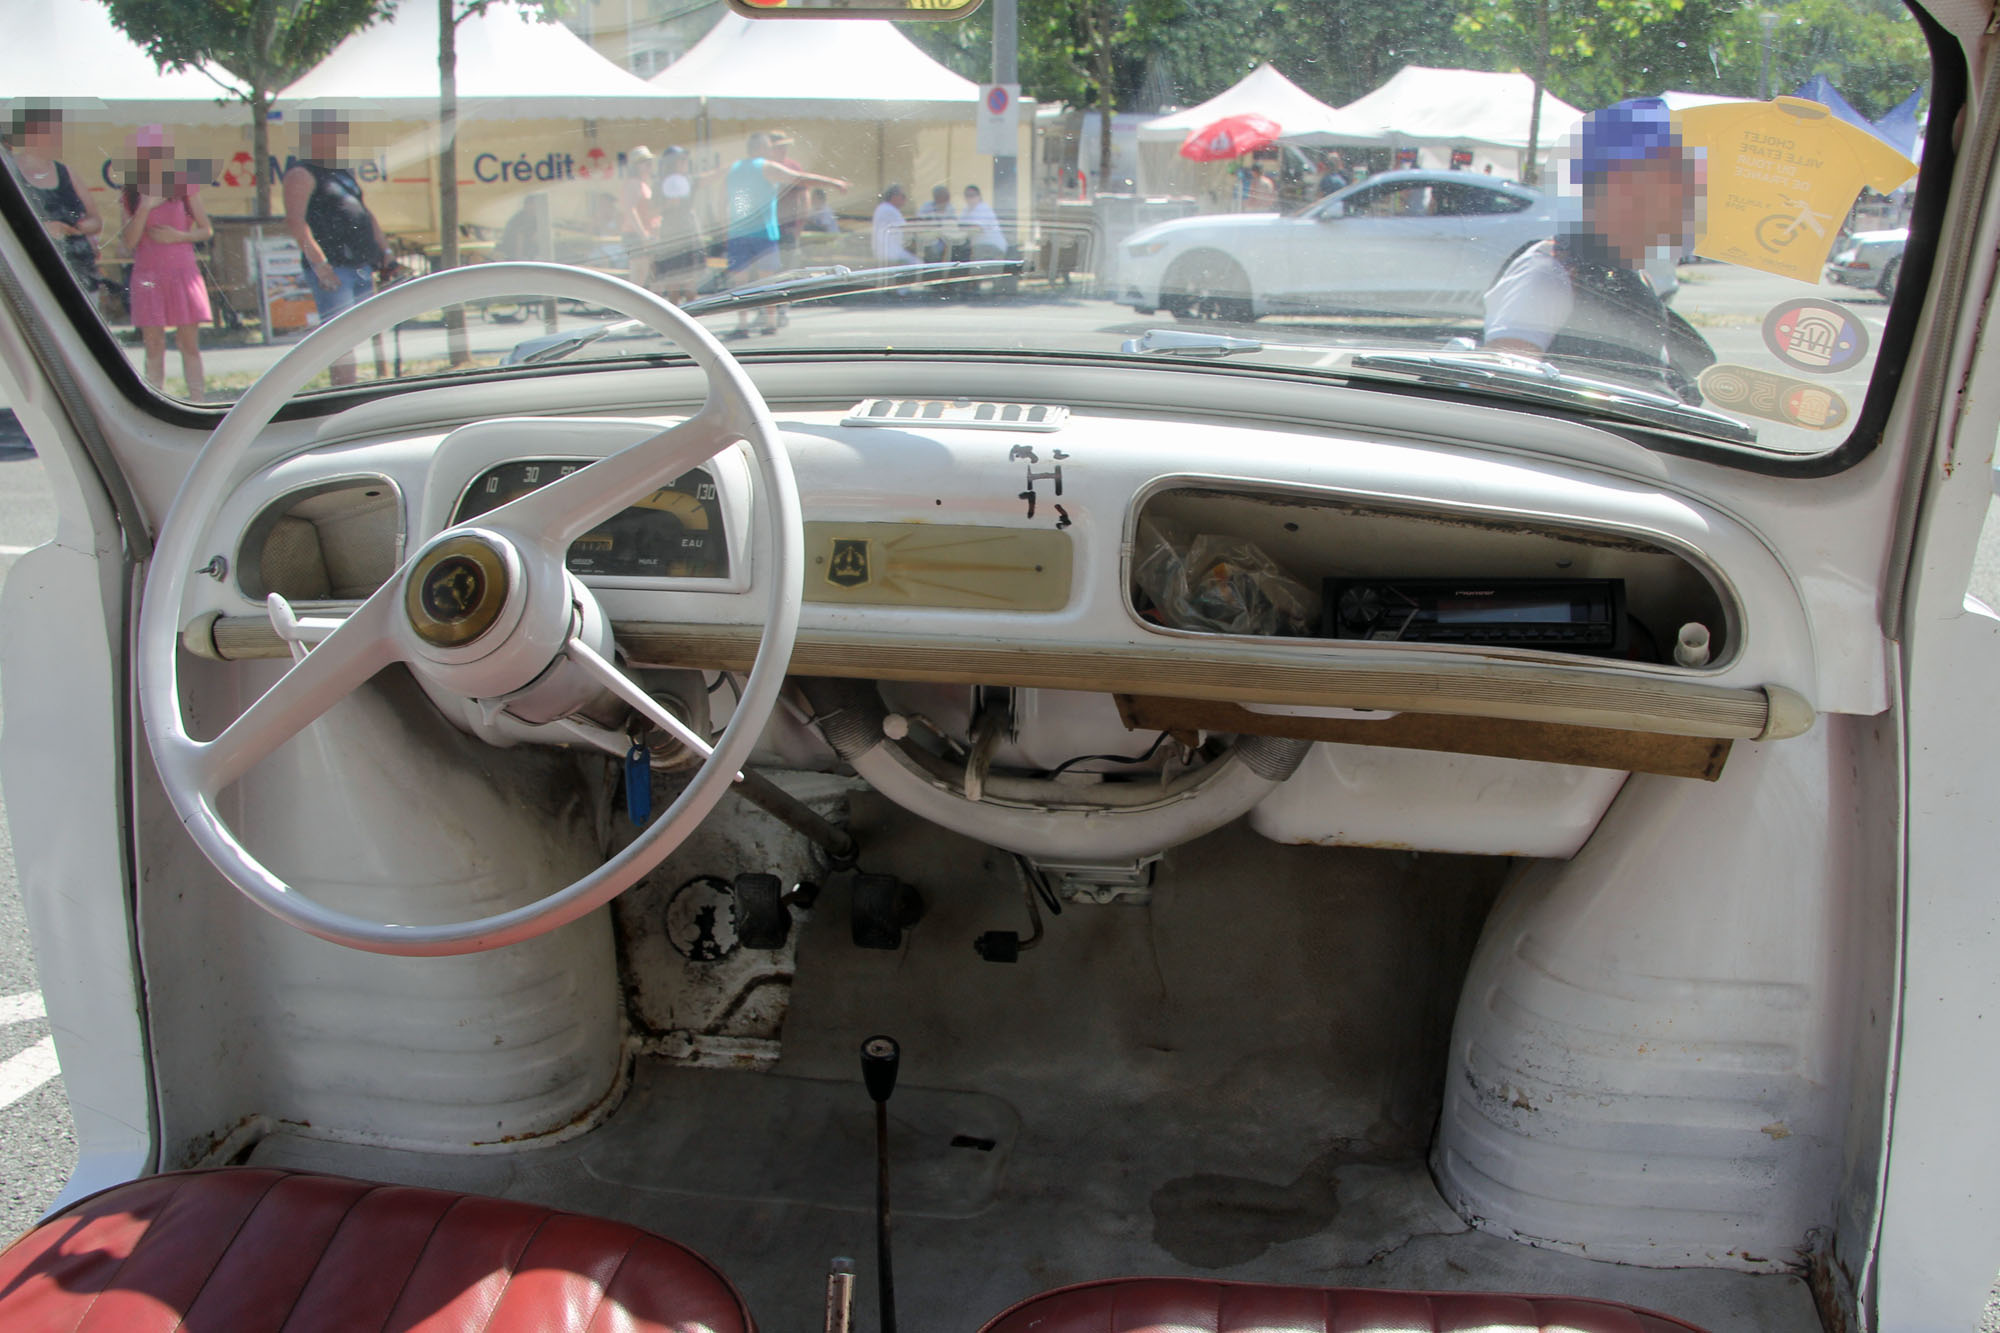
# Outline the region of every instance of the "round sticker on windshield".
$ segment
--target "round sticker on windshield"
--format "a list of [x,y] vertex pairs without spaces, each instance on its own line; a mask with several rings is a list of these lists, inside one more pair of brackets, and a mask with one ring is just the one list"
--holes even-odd
[[1857,364],[1866,353],[1870,342],[1864,324],[1838,305],[1818,299],[1804,298],[1781,303],[1766,316],[1763,326],[1764,341],[1773,354],[1788,367],[1811,373],[1826,374],[1846,370]]
[[1848,418],[1848,407],[1840,396],[1822,386],[1744,366],[1722,364],[1709,367],[1700,374],[1698,384],[1708,406],[1812,430],[1831,430],[1843,424]]

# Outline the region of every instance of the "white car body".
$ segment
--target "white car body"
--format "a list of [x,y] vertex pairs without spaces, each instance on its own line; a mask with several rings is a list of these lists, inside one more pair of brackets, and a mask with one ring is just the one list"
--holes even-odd
[[[1121,248],[1119,299],[1143,313],[1174,308],[1189,269],[1216,255],[1235,268],[1228,294],[1249,301],[1251,314],[1375,314],[1458,317],[1479,315],[1482,296],[1515,254],[1557,231],[1558,201],[1527,187],[1464,172],[1392,171],[1344,188],[1293,215],[1265,214],[1205,215],[1156,224],[1128,237]],[[1403,214],[1403,205],[1423,211]]]
[[[1557,1293],[1652,1306],[1718,1333],[1964,1333],[2000,1269],[1999,805],[2000,618],[1967,597],[2000,425],[2000,95],[1984,5],[1939,14],[1941,53],[1976,72],[1920,185],[1924,263],[1880,317],[1850,433],[1721,435],[1505,358],[1386,370],[1346,343],[1197,359],[1120,345],[1131,318],[1107,301],[1070,345],[1034,344],[1085,301],[1038,291],[1013,304],[793,305],[784,331],[714,349],[727,381],[663,355],[471,370],[299,396],[232,456],[206,453],[223,414],[151,392],[88,307],[16,186],[0,183],[0,386],[47,466],[58,531],[12,566],[0,595],[1,769],[19,877],[80,1154],[64,1200],[155,1172],[247,1162],[470,1190],[617,1216],[699,1245],[776,1330],[818,1328],[825,1260],[866,1246],[868,1107],[853,1065],[860,1037],[891,1030],[906,1051],[895,1136],[904,1327],[952,1333],[1054,1284],[1163,1270],[1251,1283]],[[518,908],[597,872],[630,841],[611,695],[551,718],[513,712],[598,632],[653,702],[707,737],[730,720],[771,608],[798,611],[788,688],[743,763],[862,837],[869,867],[919,883],[930,910],[886,949],[855,947],[854,900],[807,836],[730,797],[646,879],[552,932],[453,958],[359,952],[293,928],[236,890],[172,802],[146,737],[163,719],[214,737],[376,608],[402,632],[427,590],[414,573],[500,467],[590,468],[701,414],[721,382],[754,387],[798,486],[775,486],[737,430],[684,493],[725,573],[576,572],[559,547],[521,578],[562,623],[529,686],[454,697],[401,661],[358,683],[208,809],[293,892],[395,929]],[[1138,582],[1160,521],[1228,544],[1212,584],[1237,590],[1278,568],[1315,598],[1336,579],[1620,579],[1651,648],[1622,655],[1538,642],[1335,635],[1332,612],[1293,635],[1174,621]],[[1173,259],[1206,247],[1245,265],[1252,313],[1309,309],[1459,316],[1553,213],[1192,219],[1141,232],[1132,305],[1157,307]],[[721,908],[687,909],[689,886],[751,872],[830,886],[787,912],[783,944],[707,953]],[[1452,262],[1418,275],[1396,237],[1450,222]],[[973,945],[1034,914],[1034,952],[993,965]],[[803,578],[782,578],[778,523],[802,495]],[[643,475],[631,503],[684,478]],[[1045,922],[1038,888],[1073,892]]]

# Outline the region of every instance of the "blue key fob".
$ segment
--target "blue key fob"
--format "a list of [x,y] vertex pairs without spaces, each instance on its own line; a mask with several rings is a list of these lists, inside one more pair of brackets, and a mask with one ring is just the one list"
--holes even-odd
[[628,817],[635,826],[644,826],[650,818],[652,811],[652,770],[649,751],[644,745],[635,743],[627,752],[624,759],[624,789]]

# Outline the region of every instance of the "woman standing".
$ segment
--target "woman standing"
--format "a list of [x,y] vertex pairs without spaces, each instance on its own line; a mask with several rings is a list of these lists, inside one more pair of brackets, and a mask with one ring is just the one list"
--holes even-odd
[[61,113],[58,109],[29,107],[13,113],[6,138],[16,170],[48,234],[55,240],[72,272],[87,293],[94,292],[101,281],[98,269],[97,243],[104,223],[87,194],[79,190],[66,166],[56,159],[61,150]]
[[133,175],[122,188],[125,223],[121,236],[133,259],[130,287],[130,316],[143,337],[146,379],[157,388],[164,386],[165,329],[174,328],[189,400],[201,401],[205,387],[198,331],[211,314],[204,283],[194,252],[194,244],[210,237],[213,230],[195,187],[173,169],[173,148],[162,126],[147,126],[138,133]]
[[[286,224],[315,280],[314,293],[318,317],[322,324],[372,294],[374,276],[389,248],[377,218],[366,208],[362,189],[352,171],[341,165],[349,125],[339,113],[321,108],[306,111],[302,127],[301,157],[282,177]],[[358,377],[353,352],[345,352],[329,366],[329,380],[336,386],[352,385]]]

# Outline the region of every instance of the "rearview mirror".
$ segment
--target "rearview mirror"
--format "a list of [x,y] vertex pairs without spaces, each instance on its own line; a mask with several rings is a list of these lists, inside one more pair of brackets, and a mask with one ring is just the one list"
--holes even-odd
[[748,18],[762,20],[807,19],[890,19],[904,21],[961,19],[975,11],[982,0],[728,0],[730,9]]

